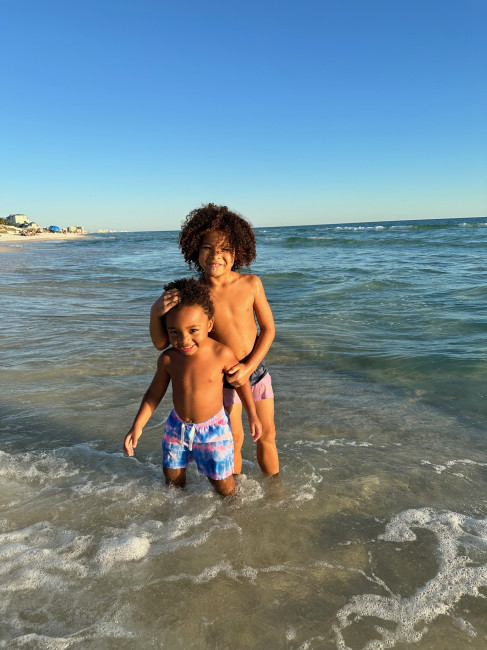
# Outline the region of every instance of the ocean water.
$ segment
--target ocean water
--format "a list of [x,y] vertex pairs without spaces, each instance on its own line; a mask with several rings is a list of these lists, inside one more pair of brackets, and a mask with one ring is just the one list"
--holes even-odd
[[192,467],[185,490],[168,489],[163,483],[160,448],[162,424],[172,405],[167,395],[142,436],[134,460],[123,456],[122,442],[154,371],[157,355],[148,334],[148,312],[166,281],[188,274],[177,249],[177,232],[103,234],[60,243],[29,242],[0,255],[1,282],[0,603],[0,647],[45,649],[224,648],[288,650],[414,648],[440,650],[487,647],[487,444],[486,440],[487,218],[257,229],[258,259],[251,269],[262,278],[276,321],[277,335],[268,357],[274,384],[281,473],[278,481],[261,476],[250,435],[244,443],[244,472],[235,496],[222,500]]

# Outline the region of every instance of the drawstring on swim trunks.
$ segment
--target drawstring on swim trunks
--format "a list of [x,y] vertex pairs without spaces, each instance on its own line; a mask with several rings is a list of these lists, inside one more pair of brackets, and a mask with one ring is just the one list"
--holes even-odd
[[191,429],[190,434],[188,446],[189,451],[192,451],[192,447],[195,435],[195,426],[193,425]]
[[[189,451],[192,451],[192,447],[196,431],[195,432],[195,427],[193,424],[190,431],[189,438],[188,447]],[[181,436],[180,443],[183,447],[184,445],[184,441],[185,431],[187,427],[188,426],[183,423],[181,423]]]

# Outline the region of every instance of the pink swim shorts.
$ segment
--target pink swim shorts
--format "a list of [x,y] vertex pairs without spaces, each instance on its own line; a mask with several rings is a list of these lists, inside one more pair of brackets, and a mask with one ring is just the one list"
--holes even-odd
[[[251,387],[253,397],[255,402],[272,398],[274,397],[272,386],[271,376],[268,372],[260,381]],[[223,387],[223,403],[225,407],[233,404],[242,403],[235,389],[227,388]]]

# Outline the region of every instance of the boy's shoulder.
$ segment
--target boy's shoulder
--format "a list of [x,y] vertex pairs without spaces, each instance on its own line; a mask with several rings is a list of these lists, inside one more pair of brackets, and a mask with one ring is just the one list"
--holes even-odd
[[262,283],[260,279],[257,275],[249,273],[232,272],[233,274],[233,287],[246,291],[255,291],[262,287]]
[[174,348],[172,346],[167,348],[159,355],[157,363],[159,369],[160,368],[166,368],[170,362],[172,356],[175,352]]
[[229,347],[222,343],[221,343],[215,339],[208,337],[207,341],[208,351],[216,355],[225,354],[227,350],[231,350]]
[[234,354],[230,347],[212,338],[208,338],[208,342],[209,348],[210,353],[214,355],[215,359],[221,360],[225,363],[227,359],[234,357]]

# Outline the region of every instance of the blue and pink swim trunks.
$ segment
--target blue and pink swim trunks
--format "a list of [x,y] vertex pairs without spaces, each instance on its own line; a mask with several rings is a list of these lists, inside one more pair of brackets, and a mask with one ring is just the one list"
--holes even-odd
[[232,433],[226,411],[222,408],[220,412],[207,421],[200,423],[189,423],[182,420],[174,409],[170,413],[164,426],[164,433],[162,443],[163,458],[162,463],[164,467],[172,469],[186,468],[191,459],[195,461],[199,472],[215,480],[222,480],[233,474],[234,464],[234,450]]

